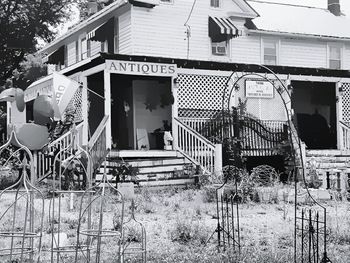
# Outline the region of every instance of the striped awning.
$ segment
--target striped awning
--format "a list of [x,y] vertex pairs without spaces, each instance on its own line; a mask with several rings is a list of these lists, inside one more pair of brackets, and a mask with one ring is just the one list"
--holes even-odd
[[65,45],[61,46],[56,50],[50,54],[44,57],[43,59],[43,63],[52,64],[54,64],[59,65],[57,64],[64,65],[65,63]]
[[213,41],[218,42],[226,40],[228,38],[238,37],[239,35],[239,31],[235,26],[232,21],[228,18],[213,17],[209,16],[209,36]]
[[87,40],[99,41],[102,42],[106,40],[108,36],[108,34],[114,34],[114,17],[108,20],[108,21],[92,30],[93,31],[88,32],[87,36]]

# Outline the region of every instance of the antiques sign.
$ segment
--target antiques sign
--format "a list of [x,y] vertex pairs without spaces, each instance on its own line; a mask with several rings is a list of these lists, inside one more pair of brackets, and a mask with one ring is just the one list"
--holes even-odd
[[136,75],[162,76],[168,76],[168,77],[176,75],[176,64],[164,64],[158,63],[140,62],[130,61],[110,60],[106,60],[106,69],[113,73],[121,74]]
[[255,98],[267,98],[269,99],[274,97],[274,91],[273,84],[268,81],[262,80],[246,80],[245,85],[245,93],[246,97]]

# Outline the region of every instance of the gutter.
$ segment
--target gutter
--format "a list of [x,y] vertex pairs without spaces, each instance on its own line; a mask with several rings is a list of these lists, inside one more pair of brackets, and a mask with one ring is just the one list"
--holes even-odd
[[281,32],[277,31],[259,30],[248,29],[248,33],[263,35],[276,35],[289,37],[294,38],[305,38],[323,40],[342,41],[346,42],[350,42],[350,38],[344,37],[339,37],[320,35],[316,35],[297,33]]

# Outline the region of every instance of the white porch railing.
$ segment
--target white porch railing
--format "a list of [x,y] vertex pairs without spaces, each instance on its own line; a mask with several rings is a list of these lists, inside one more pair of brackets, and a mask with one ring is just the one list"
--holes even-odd
[[[215,168],[215,161],[221,161],[221,156],[217,156],[220,154],[216,154],[216,148],[218,153],[222,147],[217,147],[212,143],[188,125],[176,118],[174,118],[174,136],[177,143],[177,150],[194,163],[201,166],[205,172],[213,173],[216,169]],[[219,165],[221,166],[221,162]]]
[[[52,172],[52,167],[54,159],[54,153],[59,149],[64,149],[68,147],[71,143],[73,139],[73,134],[71,130],[70,130],[64,134],[60,137],[55,140],[48,145],[48,153],[52,153],[51,155],[47,155],[41,152],[38,152],[37,159],[37,178],[42,179]],[[83,123],[80,123],[80,124],[76,126],[77,134],[77,142],[80,146],[82,145],[82,141]],[[69,151],[73,151],[73,148],[70,148]]]
[[350,148],[350,126],[347,124],[341,121],[339,123],[340,133],[338,147],[341,150],[349,150]]
[[[178,118],[181,122],[187,125],[193,129],[198,132],[205,130],[203,129],[208,129],[207,125],[209,122],[213,122],[212,119],[208,118],[195,118],[181,117],[183,118]],[[274,132],[283,131],[283,127],[286,123],[286,121],[272,120],[261,120],[258,122],[260,122],[271,131]],[[210,128],[213,129],[219,130],[221,126],[221,120],[217,120],[218,121],[211,124]]]

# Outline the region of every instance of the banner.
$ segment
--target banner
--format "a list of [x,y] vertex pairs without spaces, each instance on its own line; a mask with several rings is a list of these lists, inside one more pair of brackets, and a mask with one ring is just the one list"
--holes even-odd
[[58,106],[59,112],[60,112],[62,116],[72,98],[79,87],[80,84],[78,82],[74,81],[63,75],[55,72],[53,74],[53,85],[54,97],[56,101]]

